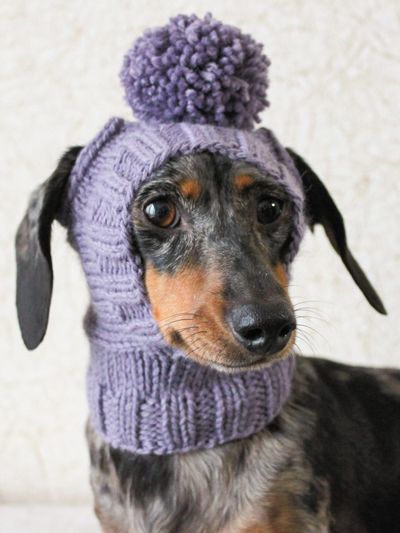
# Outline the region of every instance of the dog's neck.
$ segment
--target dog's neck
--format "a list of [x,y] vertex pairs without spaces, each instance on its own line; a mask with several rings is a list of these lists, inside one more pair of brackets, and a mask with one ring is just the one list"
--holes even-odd
[[[109,331],[107,342],[101,334],[102,326],[89,312],[86,323],[91,341],[92,355],[88,375],[88,393],[92,422],[106,441],[114,447],[142,454],[169,454],[214,447],[233,440],[246,437],[263,429],[277,416],[288,397],[294,366],[294,357],[290,356],[263,369],[232,374],[223,373],[195,362],[165,344],[154,327],[147,330],[147,337],[138,342],[116,343],[110,339]],[[149,326],[149,316],[142,315],[140,322]]]

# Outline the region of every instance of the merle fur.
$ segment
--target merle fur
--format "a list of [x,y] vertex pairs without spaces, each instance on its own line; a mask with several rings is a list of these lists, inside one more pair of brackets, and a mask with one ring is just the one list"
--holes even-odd
[[[400,370],[358,368],[315,358],[298,357],[291,394],[280,414],[265,430],[250,437],[208,450],[166,456],[140,455],[110,448],[89,424],[87,433],[91,460],[91,479],[97,513],[107,533],[238,533],[249,524],[275,528],[277,532],[320,533],[395,533],[399,530],[400,515]],[[175,158],[157,172],[139,192],[133,208],[133,240],[140,253],[160,271],[172,274],[183,265],[199,265],[205,268],[211,263],[229,272],[225,284],[224,297],[228,299],[247,289],[251,298],[261,290],[278,291],[283,289],[260,279],[259,272],[270,269],[281,260],[291,228],[290,201],[285,196],[285,211],[275,227],[259,228],[254,221],[254,205],[260,194],[279,195],[283,193],[267,176],[257,175],[260,185],[240,195],[233,190],[231,177],[237,163],[204,153],[185,158]],[[64,156],[52,177],[35,194],[17,236],[18,284],[18,307],[24,340],[33,348],[44,336],[51,293],[50,227],[62,200],[69,173],[79,152],[78,146]],[[304,183],[309,224],[323,224],[331,242],[371,304],[383,313],[384,307],[359,267],[350,258],[342,217],[325,187],[309,166],[295,152],[289,151]],[[179,205],[185,218],[184,228],[164,232],[150,227],[142,217],[142,202],[161,193],[171,195]],[[177,185],[181,176],[193,176],[193,171],[199,178],[203,192],[198,200],[186,200],[178,196]],[[39,326],[29,322],[32,311],[36,311],[35,294],[45,311]],[[279,516],[290,512],[292,529],[279,529]],[[39,267],[31,264],[31,253],[39,254]]]

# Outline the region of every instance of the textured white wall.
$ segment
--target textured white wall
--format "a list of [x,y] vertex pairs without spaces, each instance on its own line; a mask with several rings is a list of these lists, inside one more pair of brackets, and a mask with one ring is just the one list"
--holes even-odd
[[383,319],[368,306],[320,231],[306,238],[295,267],[292,293],[296,302],[304,302],[304,330],[311,346],[301,343],[304,352],[321,354],[350,363],[399,366],[399,207],[399,58],[400,42],[398,1],[286,0],[209,1],[100,0],[63,2],[51,0],[3,0],[0,9],[1,62],[0,213],[1,250],[0,413],[0,501],[86,501],[89,497],[87,477],[88,463],[82,431],[86,414],[84,376],[89,350],[80,325],[87,297],[77,258],[67,245],[61,228],[54,232],[55,289],[47,337],[36,353],[28,353],[23,347],[17,327],[14,305],[14,270],[13,241],[15,229],[24,210],[29,192],[50,173],[64,147],[89,140],[112,114],[130,118],[130,110],[124,105],[117,75],[123,54],[133,39],[149,26],[163,24],[172,14],[213,11],[214,16],[241,28],[263,42],[272,61],[270,97],[271,108],[264,113],[263,123],[275,130],[280,139],[307,157],[332,192],[346,218],[350,245],[381,295],[391,315]]

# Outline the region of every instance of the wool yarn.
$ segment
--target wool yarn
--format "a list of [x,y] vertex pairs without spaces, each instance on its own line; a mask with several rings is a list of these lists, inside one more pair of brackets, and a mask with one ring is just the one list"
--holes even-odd
[[[165,342],[154,319],[143,280],[143,265],[139,252],[133,248],[131,208],[138,189],[171,157],[205,150],[254,164],[277,181],[291,198],[293,206],[293,229],[285,260],[287,271],[297,251],[304,231],[303,194],[300,178],[288,154],[270,129],[251,129],[262,107],[266,105],[266,69],[269,63],[261,52],[262,47],[236,29],[217,23],[209,14],[203,19],[183,15],[173,19],[166,27],[148,31],[139,39],[125,58],[121,76],[127,97],[140,121],[132,122],[113,117],[80,153],[70,177],[64,211],[59,217],[68,229],[68,238],[79,254],[89,287],[90,305],[85,320],[85,329],[91,345],[91,357],[87,377],[87,390],[92,422],[104,439],[114,447],[142,454],[179,453],[216,446],[261,431],[276,417],[288,397],[295,358],[290,356],[263,369],[227,374],[197,363]],[[219,82],[214,88],[199,82],[204,72],[219,73],[208,83]],[[205,46],[196,60],[196,51],[187,52],[184,39],[194,47]],[[169,67],[176,61],[180,62],[178,70]],[[200,94],[215,95],[211,102]],[[181,66],[193,71],[192,79]],[[225,66],[229,80],[221,76]],[[209,49],[213,42],[218,50]]]
[[134,44],[125,56],[120,76],[124,87],[127,101],[137,117],[146,121],[154,120],[158,122],[184,122],[230,126],[242,129],[252,129],[254,122],[260,122],[259,114],[268,104],[266,97],[266,90],[268,86],[267,71],[270,62],[262,52],[262,45],[258,43],[249,35],[245,35],[237,28],[223,24],[215,19],[209,13],[202,19],[195,16],[179,15],[171,19],[169,24],[163,27],[147,30]]

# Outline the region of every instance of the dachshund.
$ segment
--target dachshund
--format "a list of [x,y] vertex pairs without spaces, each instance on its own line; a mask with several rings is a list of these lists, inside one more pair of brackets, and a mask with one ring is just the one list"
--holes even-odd
[[[137,454],[110,447],[88,422],[87,431],[95,509],[104,533],[395,533],[400,530],[400,370],[349,366],[320,358],[297,355],[290,396],[277,417],[265,429],[250,436],[209,449],[167,455]],[[290,200],[278,183],[250,165],[208,151],[171,157],[140,189],[132,206],[132,238],[144,262],[144,284],[157,322],[166,341],[203,365],[215,366],[222,372],[238,372],[272,363],[277,353],[284,356],[291,352],[296,333],[296,313],[288,292],[289,281],[280,259],[292,230]],[[50,227],[62,202],[69,175],[81,148],[73,147],[63,155],[51,177],[37,190],[17,233],[17,306],[20,323],[34,336],[47,326],[51,287]],[[334,249],[371,305],[383,315],[386,309],[348,248],[343,218],[324,184],[302,157],[287,149],[300,174],[306,199],[304,212],[309,228],[322,225]],[[223,318],[220,311],[226,302],[237,302],[244,292],[250,304],[237,315]],[[207,302],[208,323],[205,328],[191,306],[197,299]],[[27,293],[40,284],[47,284],[32,308],[25,306]],[[189,211],[193,224],[170,237]],[[167,318],[185,312],[189,322]],[[33,256],[37,267],[33,273],[29,266]]]

